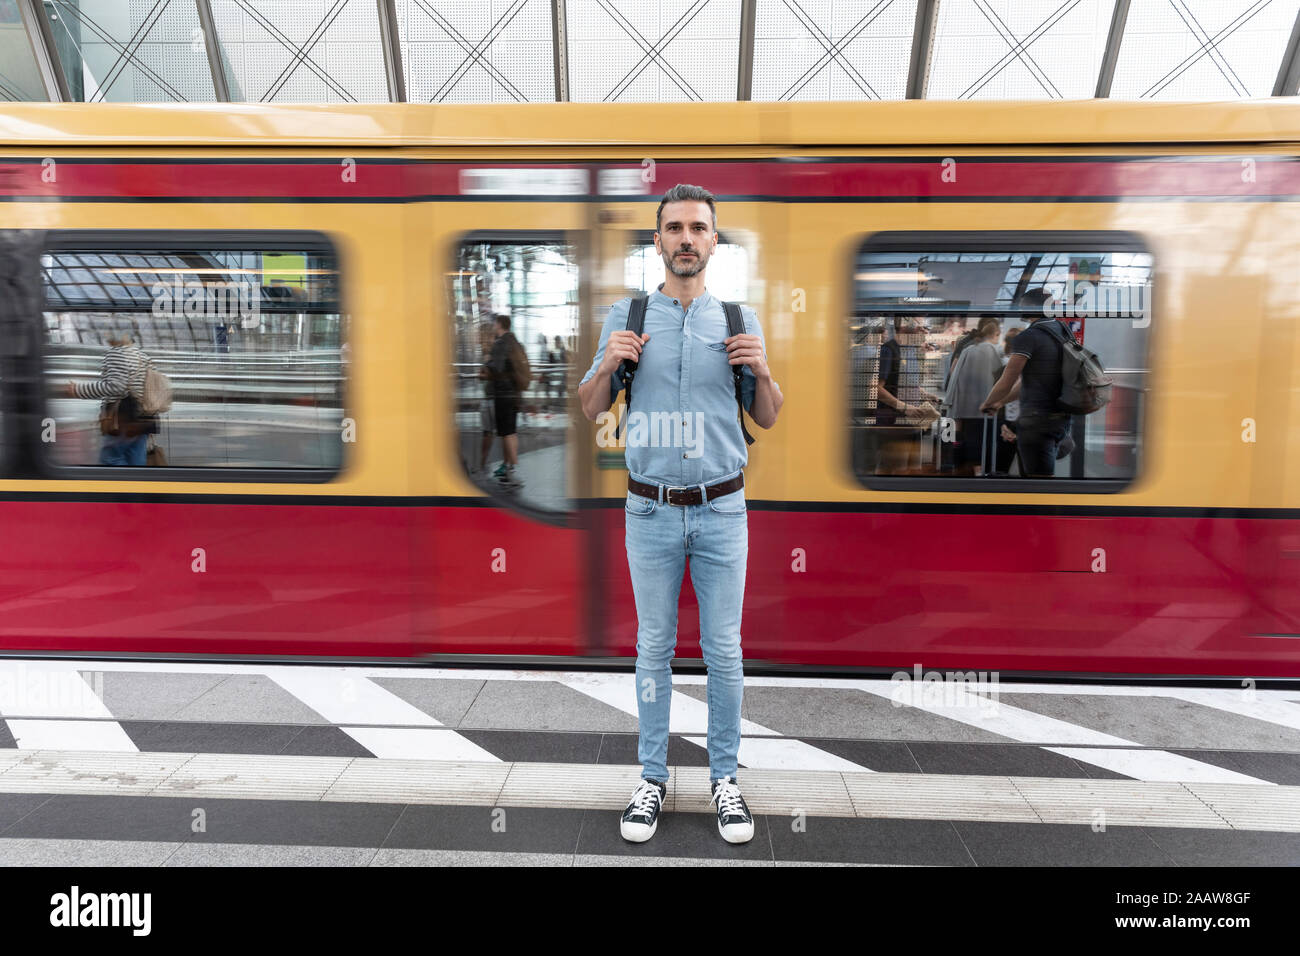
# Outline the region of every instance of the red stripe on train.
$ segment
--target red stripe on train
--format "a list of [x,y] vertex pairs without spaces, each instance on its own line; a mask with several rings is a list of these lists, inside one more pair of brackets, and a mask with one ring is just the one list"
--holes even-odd
[[[634,654],[636,618],[623,548],[623,513],[617,507],[593,512],[593,533],[542,525],[495,508],[66,502],[0,502],[6,545],[0,553],[0,649],[93,652],[304,655],[346,657],[463,653],[527,655]],[[1300,676],[1300,521],[1147,517],[1068,517],[752,511],[743,643],[746,659],[808,665],[1190,675]],[[679,618],[679,657],[698,657],[698,613],[687,573]],[[587,597],[598,605],[603,623],[596,635],[587,633]]]
[[[747,196],[779,200],[807,198],[847,199],[862,198],[937,200],[968,198],[1242,197],[1300,196],[1300,162],[1259,159],[1198,160],[1179,158],[1120,161],[978,161],[961,157],[949,165],[937,155],[933,160],[900,162],[660,162],[656,168],[656,183],[691,182],[702,184],[720,196]],[[518,164],[358,163],[353,167],[341,160],[337,163],[131,163],[59,162],[52,173],[38,163],[0,163],[0,193],[15,198],[121,199],[314,198],[333,200],[404,200],[418,197],[467,195],[461,173],[495,169],[574,170],[575,164]],[[644,185],[644,196],[658,196],[655,185]],[[613,163],[601,169],[641,170]],[[548,198],[560,203],[570,197],[558,193]],[[520,193],[531,194],[534,187],[521,184]],[[484,194],[476,197],[488,202],[495,197]]]

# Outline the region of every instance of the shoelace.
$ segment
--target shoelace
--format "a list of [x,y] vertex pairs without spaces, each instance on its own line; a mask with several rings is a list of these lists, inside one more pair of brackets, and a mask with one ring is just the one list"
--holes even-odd
[[649,817],[652,811],[652,806],[661,801],[662,796],[659,790],[655,785],[648,782],[644,782],[639,785],[632,798],[631,814]]
[[717,786],[711,799],[710,803],[716,803],[721,813],[725,816],[746,816],[738,785],[729,781],[725,781]]

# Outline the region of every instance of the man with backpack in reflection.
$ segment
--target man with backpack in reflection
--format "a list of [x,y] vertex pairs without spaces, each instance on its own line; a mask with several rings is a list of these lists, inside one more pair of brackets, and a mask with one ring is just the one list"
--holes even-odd
[[531,381],[531,369],[522,345],[512,333],[510,316],[499,313],[493,316],[495,338],[484,366],[487,371],[492,390],[497,433],[502,438],[504,461],[493,474],[502,485],[513,490],[520,488],[523,483],[516,473],[518,458],[517,418],[521,400],[521,394]]
[[1022,476],[1032,478],[1054,478],[1056,463],[1072,440],[1067,436],[1072,415],[1088,415],[1109,403],[1112,383],[1094,354],[1081,347],[1065,324],[1048,312],[1053,296],[1041,287],[1025,291],[1016,304],[1042,314],[1015,337],[1009,361],[979,409],[983,414],[992,414],[1009,401],[1019,398],[1020,410],[1014,433]]

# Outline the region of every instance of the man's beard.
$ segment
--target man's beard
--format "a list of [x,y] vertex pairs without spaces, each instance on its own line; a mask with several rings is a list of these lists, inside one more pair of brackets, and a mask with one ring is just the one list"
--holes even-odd
[[693,260],[683,260],[672,257],[665,256],[665,265],[675,276],[686,277],[697,275],[705,265],[705,261],[698,253],[694,253],[695,257]]

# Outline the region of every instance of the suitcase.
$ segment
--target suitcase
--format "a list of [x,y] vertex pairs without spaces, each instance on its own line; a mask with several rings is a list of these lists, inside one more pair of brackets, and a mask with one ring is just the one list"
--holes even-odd
[[983,436],[981,460],[982,477],[991,477],[995,473],[997,460],[998,414],[983,416]]

